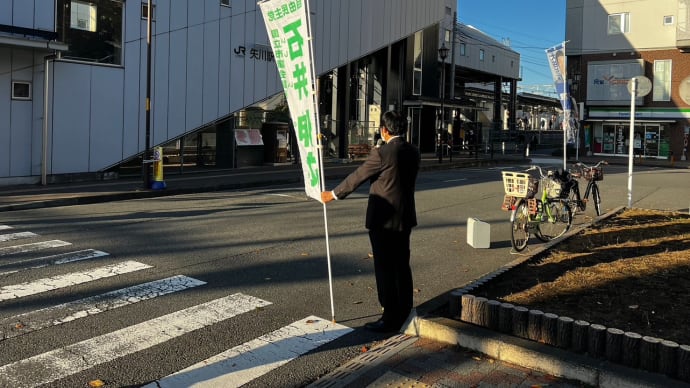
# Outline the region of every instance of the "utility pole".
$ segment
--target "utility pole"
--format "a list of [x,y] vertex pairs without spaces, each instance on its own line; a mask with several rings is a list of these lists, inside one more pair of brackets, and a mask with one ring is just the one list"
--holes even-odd
[[152,0],[148,0],[147,7],[147,59],[146,82],[146,91],[145,110],[146,114],[145,139],[145,147],[143,155],[142,163],[143,189],[147,190],[151,188],[150,177],[150,171],[149,164],[151,163],[150,156],[150,136],[151,128],[150,124],[151,118],[150,112],[151,108],[151,103],[150,99],[151,95],[151,54],[152,20],[153,11],[152,10]]

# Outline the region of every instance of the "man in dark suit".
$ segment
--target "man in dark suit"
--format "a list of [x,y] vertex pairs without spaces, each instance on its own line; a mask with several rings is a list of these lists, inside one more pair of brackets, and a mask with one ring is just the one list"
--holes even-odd
[[407,318],[413,306],[413,285],[410,264],[410,238],[411,230],[417,223],[414,194],[416,181],[420,163],[420,154],[417,148],[403,139],[406,130],[404,118],[397,112],[389,111],[383,114],[381,121],[381,135],[386,144],[373,148],[363,164],[347,177],[332,191],[324,191],[321,195],[323,202],[327,203],[335,199],[344,199],[366,181],[371,181],[365,225],[368,230],[374,258],[374,266],[379,302],[384,309],[382,317],[378,321],[367,323],[365,327],[375,332],[387,332],[398,331]]

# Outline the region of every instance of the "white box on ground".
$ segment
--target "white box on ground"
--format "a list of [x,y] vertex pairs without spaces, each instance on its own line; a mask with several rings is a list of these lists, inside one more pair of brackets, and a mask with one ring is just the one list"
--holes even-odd
[[467,243],[471,246],[475,248],[490,248],[490,225],[475,218],[467,218]]

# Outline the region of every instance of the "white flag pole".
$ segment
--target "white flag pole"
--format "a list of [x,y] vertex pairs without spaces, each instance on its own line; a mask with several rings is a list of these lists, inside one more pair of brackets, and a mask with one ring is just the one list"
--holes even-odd
[[638,79],[634,77],[631,80],[631,87],[630,118],[629,123],[630,127],[629,132],[629,145],[628,149],[629,157],[628,164],[627,199],[628,209],[632,208],[632,196],[633,174],[633,164],[634,142],[635,109],[635,102],[638,92]]
[[569,94],[568,92],[567,77],[567,56],[565,55],[566,51],[566,40],[563,43],[563,54],[564,62],[562,71],[563,77],[563,91],[562,96],[563,100],[562,104],[563,110],[563,123],[562,127],[563,131],[563,167],[564,171],[567,170],[567,131],[569,130],[570,122],[570,113],[566,114],[568,101],[567,99]]
[[[315,84],[312,85],[313,97],[312,95],[317,133],[318,155],[320,178],[320,191],[325,191],[325,182],[323,158],[324,151],[323,147],[320,124],[318,105],[318,91]],[[323,212],[325,235],[327,263],[328,269],[329,290],[332,322],[336,322],[335,318],[334,305],[333,290],[332,271],[330,249],[327,212],[326,204],[322,202],[323,206]],[[311,64],[311,71],[316,81],[318,76],[315,70],[314,62],[313,42],[311,26],[311,15],[309,7],[309,1],[305,1],[307,26],[308,34],[310,55],[312,59]]]

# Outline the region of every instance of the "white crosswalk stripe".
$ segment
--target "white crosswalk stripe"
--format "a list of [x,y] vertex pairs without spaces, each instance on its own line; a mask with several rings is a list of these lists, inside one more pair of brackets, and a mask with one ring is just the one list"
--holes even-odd
[[285,364],[299,356],[352,331],[352,329],[336,323],[332,323],[319,317],[311,316],[236,347],[198,363],[156,382],[144,386],[144,388],[222,387],[228,388],[241,386],[274,369]]
[[[101,319],[99,313],[115,310],[114,314],[126,314],[129,306],[167,295],[169,299],[181,292],[206,285],[206,282],[182,275],[177,275],[110,291],[101,289],[104,283],[98,280],[135,273],[154,267],[131,259],[102,266],[90,260],[111,255],[106,252],[90,249],[50,254],[38,257],[27,257],[36,252],[47,250],[59,251],[72,243],[59,240],[49,240],[0,248],[0,299],[0,304],[20,299],[43,293],[49,295],[40,302],[51,301],[50,293],[78,285],[99,290],[97,295],[37,309],[10,316],[0,316],[0,345],[10,344],[14,341],[25,341],[30,344],[34,332],[65,324],[78,325],[82,318]],[[7,364],[0,366],[0,387],[18,388],[60,384],[58,380],[65,379],[91,368],[129,357],[136,358],[133,354],[158,346],[173,346],[171,340],[230,319],[240,319],[251,311],[271,305],[269,301],[241,293],[235,293],[129,326],[104,334],[73,343],[22,359],[16,358],[8,359]],[[146,387],[237,387],[253,380],[311,351],[352,331],[352,329],[315,316],[309,316],[229,349],[203,361],[193,360],[194,364],[168,376],[156,376],[161,379],[151,383]],[[0,234],[0,243],[39,236],[30,232]],[[59,275],[41,278],[35,270],[58,265]],[[3,284],[5,279],[35,279],[16,284]],[[77,261],[84,270],[65,273]],[[0,225],[0,230],[11,230],[12,226]],[[70,326],[62,330],[73,330]]]
[[80,284],[118,275],[150,268],[151,266],[134,261],[126,261],[124,262],[96,268],[95,269],[51,277],[38,280],[31,282],[27,282],[15,285],[0,287],[0,302],[3,301],[27,296],[61,288]]
[[6,339],[48,327],[57,325],[110,310],[171,293],[206,284],[206,282],[184,276],[179,275],[118,290],[95,296],[34,311],[0,320],[0,341]]
[[30,232],[18,232],[16,233],[0,234],[0,242],[4,242],[23,239],[32,238],[38,236],[34,233]]
[[0,276],[15,273],[22,271],[46,267],[52,265],[57,265],[107,256],[109,255],[108,253],[91,249],[77,251],[59,254],[43,257],[35,258],[31,258],[23,260],[18,260],[11,263],[0,265]]
[[[242,294],[235,294],[217,299],[112,332],[0,367],[0,387],[30,387],[46,384],[103,363],[111,361],[165,342],[171,339],[222,321],[257,308],[267,306],[270,302]],[[28,369],[33,372],[27,375]]]
[[71,243],[59,240],[51,240],[47,241],[25,244],[19,245],[0,248],[0,256],[31,252],[37,251],[45,249],[61,247],[71,245]]

